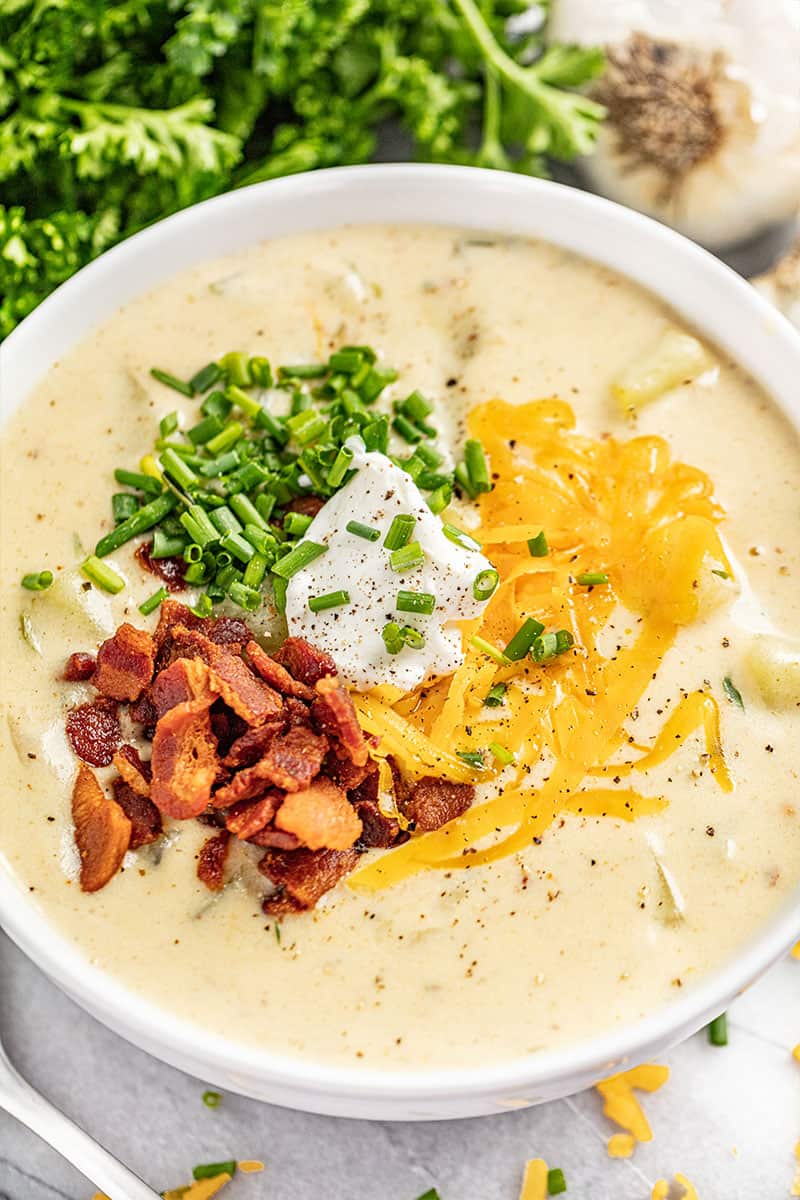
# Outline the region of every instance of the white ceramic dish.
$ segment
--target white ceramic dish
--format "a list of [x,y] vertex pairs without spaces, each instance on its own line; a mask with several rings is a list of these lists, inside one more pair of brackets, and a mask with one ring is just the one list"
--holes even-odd
[[[1,416],[6,420],[52,363],[122,303],[204,259],[234,252],[265,238],[350,223],[381,222],[433,222],[520,234],[548,240],[613,268],[651,290],[700,331],[733,355],[774,399],[796,427],[800,427],[796,380],[800,371],[800,335],[748,285],[705,251],[655,222],[606,201],[555,184],[469,168],[399,165],[337,169],[263,184],[212,200],[164,221],[114,249],[58,289],[0,347]],[[92,965],[36,911],[0,856],[0,919],[10,936],[43,970],[88,1011],[124,1037],[171,1064],[225,1088],[281,1105],[344,1116],[383,1119],[435,1119],[482,1115],[567,1095],[622,1067],[655,1056],[698,1029],[780,956],[800,933],[800,891],[772,922],[728,964],[643,1021],[569,1048],[546,1052],[498,1066],[470,1066],[448,1071],[391,1072],[327,1067],[254,1050],[188,1025],[137,996]]]

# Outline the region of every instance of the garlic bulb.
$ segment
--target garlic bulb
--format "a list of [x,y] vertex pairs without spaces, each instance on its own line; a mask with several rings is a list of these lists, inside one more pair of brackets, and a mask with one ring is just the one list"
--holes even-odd
[[548,34],[553,40],[606,46],[607,68],[590,93],[608,109],[594,155],[581,161],[581,170],[595,191],[665,222],[710,248],[718,249],[740,243],[795,215],[800,203],[800,5],[794,0],[581,0],[556,0]]

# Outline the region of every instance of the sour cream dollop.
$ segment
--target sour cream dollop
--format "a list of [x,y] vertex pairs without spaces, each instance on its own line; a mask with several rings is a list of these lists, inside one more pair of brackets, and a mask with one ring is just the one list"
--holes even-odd
[[[286,593],[286,616],[290,635],[302,637],[333,655],[343,678],[360,691],[388,683],[408,691],[422,682],[454,672],[463,662],[462,635],[454,623],[478,617],[487,602],[474,599],[473,586],[477,575],[492,565],[479,551],[464,549],[445,536],[441,519],[430,511],[423,496],[410,477],[380,452],[366,452],[358,439],[350,439],[357,474],[322,507],[305,534],[304,539],[327,546],[329,550],[291,578]],[[401,573],[392,570],[384,540],[395,515],[412,514],[416,520],[411,540],[418,541],[425,557],[422,565]],[[404,648],[398,653],[390,655],[382,638],[382,629],[391,621],[413,627],[426,637],[423,649]],[[395,605],[400,589],[433,594],[437,603],[432,615],[398,612]],[[314,613],[308,607],[309,599],[341,590],[349,592],[350,604]],[[353,520],[380,529],[380,538],[371,542],[346,530],[347,523]]]

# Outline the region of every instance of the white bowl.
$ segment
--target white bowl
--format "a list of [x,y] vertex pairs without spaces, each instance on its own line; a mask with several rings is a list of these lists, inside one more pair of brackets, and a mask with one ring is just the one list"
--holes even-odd
[[[649,289],[740,362],[799,429],[800,336],[752,288],[706,252],[657,223],[614,204],[562,186],[503,173],[452,167],[394,165],[337,169],[261,184],[212,200],[170,218],[113,249],[61,286],[0,347],[1,415],[5,421],[56,359],[125,301],[204,259],[233,252],[266,238],[349,223],[434,222],[525,235],[550,241],[615,269]],[[624,1067],[658,1055],[705,1024],[785,951],[800,932],[800,891],[733,959],[642,1021],[575,1045],[496,1065],[466,1066],[462,1069],[406,1072],[322,1066],[247,1047],[188,1024],[137,995],[94,966],[38,912],[0,854],[0,919],[13,940],[80,1005],[127,1039],[169,1063],[224,1088],[281,1105],[336,1115],[381,1119],[437,1119],[494,1113],[564,1096]]]

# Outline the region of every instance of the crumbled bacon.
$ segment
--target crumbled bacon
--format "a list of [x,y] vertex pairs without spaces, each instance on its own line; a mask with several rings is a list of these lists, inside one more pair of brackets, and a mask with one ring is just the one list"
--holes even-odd
[[133,745],[123,744],[113,758],[113,764],[126,783],[141,796],[149,797],[152,774],[150,763],[142,760],[137,749]]
[[75,839],[80,858],[80,888],[85,892],[94,892],[104,887],[118,870],[129,847],[131,836],[131,822],[117,803],[106,796],[91,769],[81,762],[72,792],[72,813],[75,831]]
[[206,808],[210,800],[212,787],[217,777],[216,741],[211,728],[208,706],[201,700],[193,700],[177,705],[161,718],[156,726],[151,761],[153,776],[151,788],[151,798],[161,812],[177,819],[184,819],[198,815]]
[[199,853],[197,869],[197,876],[211,891],[220,891],[224,885],[224,872],[230,844],[230,834],[224,829],[205,841]]
[[130,704],[127,711],[133,721],[143,726],[143,734],[148,740],[152,740],[157,718],[157,712],[152,702],[151,687],[144,690],[138,700]]
[[204,634],[212,643],[234,647],[243,645],[251,639],[251,634],[247,625],[243,620],[234,617],[204,618],[197,617],[187,606],[178,601],[169,598],[162,603],[159,612],[159,621],[154,636],[157,655],[156,666],[158,671],[170,661],[174,627],[181,626],[185,629],[196,630]]
[[312,717],[319,728],[331,737],[338,740],[356,766],[365,766],[368,759],[367,744],[350,695],[342,684],[337,675],[327,675],[315,682],[315,690],[318,696],[311,706]]
[[460,784],[436,777],[426,776],[416,782],[402,808],[403,813],[415,826],[419,832],[428,832],[433,831],[464,813],[472,804],[474,797],[474,787],[469,784]]
[[295,679],[283,665],[267,654],[257,642],[249,641],[244,649],[252,665],[264,681],[277,691],[286,696],[293,696],[305,701],[310,701],[314,699],[314,690],[306,684]]
[[94,685],[102,694],[119,701],[136,701],[153,677],[155,650],[153,639],[149,633],[124,622],[112,637],[103,642],[98,651],[96,668],[93,678]]
[[293,677],[309,686],[314,686],[318,680],[325,676],[336,674],[336,665],[331,656],[308,643],[304,638],[289,637],[275,653],[273,658],[288,670]]
[[152,558],[151,553],[153,541],[142,543],[135,552],[135,557],[142,567],[162,580],[169,592],[179,592],[185,590],[184,576],[186,565],[182,558],[175,556],[160,558]]
[[246,840],[254,836],[271,821],[283,799],[283,793],[272,789],[258,799],[241,802],[228,809],[225,816],[226,828],[242,840]]
[[362,823],[362,832],[359,839],[359,845],[365,848],[386,848],[394,844],[401,835],[400,825],[396,818],[384,815],[379,804],[379,775],[376,767],[365,779],[351,791],[349,798]]
[[282,700],[279,694],[256,676],[241,657],[214,645],[209,671],[209,682],[229,707],[250,725],[257,726],[274,717],[282,709]]
[[261,847],[270,847],[283,850],[294,850],[299,848],[301,844],[298,838],[293,834],[278,830],[273,825],[269,825],[247,839],[251,844]]
[[275,718],[258,727],[248,729],[232,742],[223,761],[225,765],[234,768],[249,767],[263,757],[277,733],[281,732],[284,727],[284,719],[282,714],[278,714]]
[[277,828],[295,835],[300,842],[312,850],[327,848],[342,850],[351,847],[362,832],[361,822],[343,792],[329,779],[318,777],[309,787],[297,792],[287,794],[276,814],[274,823]]
[[96,665],[96,660],[93,655],[83,652],[75,652],[68,657],[62,677],[67,682],[83,682],[89,680],[93,675]]
[[97,767],[107,766],[112,762],[113,756],[122,741],[122,735],[118,717],[118,707],[115,701],[101,696],[93,701],[78,706],[69,711],[66,720],[66,733],[75,754],[85,762]]
[[149,697],[158,721],[177,705],[199,698],[207,699],[209,708],[215,697],[215,693],[209,685],[207,669],[203,663],[190,659],[181,658],[173,662],[156,676],[149,691]]
[[258,766],[262,768],[264,777],[286,791],[298,791],[307,787],[319,772],[329,744],[326,737],[316,734],[309,728],[296,727],[275,738]]
[[131,831],[129,849],[133,850],[156,841],[162,832],[162,821],[160,812],[148,797],[135,789],[122,776],[112,780],[112,789],[117,803],[131,822]]
[[276,887],[276,891],[263,902],[263,911],[268,915],[280,915],[299,912],[312,908],[322,896],[355,868],[359,858],[358,852],[352,849],[315,851],[300,849],[287,852],[269,849],[259,864],[259,869]]

